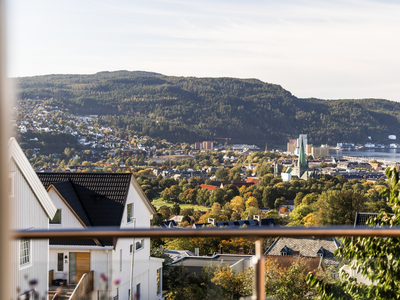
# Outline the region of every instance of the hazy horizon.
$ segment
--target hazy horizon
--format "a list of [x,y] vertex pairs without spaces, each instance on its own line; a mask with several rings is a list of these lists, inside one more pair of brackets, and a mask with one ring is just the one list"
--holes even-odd
[[205,1],[153,0],[149,1],[107,0],[56,1],[44,0],[8,0],[8,44],[9,60],[8,73],[10,77],[19,77],[55,74],[92,74],[103,71],[138,70],[173,76],[254,78],[281,86],[299,98],[342,99],[375,98],[400,101],[399,69],[400,59],[400,42],[396,37],[400,28],[400,3],[393,1],[360,0],[323,2],[310,0],[274,1],[251,1],[244,3],[240,1]]

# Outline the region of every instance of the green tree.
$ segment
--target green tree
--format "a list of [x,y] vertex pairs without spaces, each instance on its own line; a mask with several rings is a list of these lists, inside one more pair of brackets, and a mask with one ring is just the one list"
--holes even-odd
[[317,209],[316,213],[316,217],[318,224],[323,225],[353,225],[356,213],[357,212],[364,211],[365,206],[366,198],[363,194],[358,193],[351,190],[341,191],[333,190],[322,193],[316,205]]
[[229,173],[228,169],[224,168],[220,168],[216,171],[215,175],[217,179],[223,181],[228,180]]
[[181,210],[179,204],[175,202],[172,207],[171,210],[172,214],[179,215]]
[[233,269],[228,266],[224,267],[218,266],[214,272],[214,276],[211,280],[211,282],[221,287],[222,293],[222,299],[238,299],[243,297],[247,297],[252,295],[252,274],[253,272],[250,268],[245,270],[244,272],[237,272]]
[[[349,262],[350,267],[360,273],[372,283],[368,285],[360,283],[355,279],[349,276],[346,272],[342,272],[342,276],[343,280],[334,282],[328,282],[311,273],[307,275],[307,279],[310,286],[318,289],[322,299],[375,299],[382,300],[399,298],[400,282],[400,266],[397,258],[400,252],[400,239],[396,237],[385,238],[370,236],[372,237],[346,237],[342,239],[342,246],[336,250],[335,255]],[[391,182],[391,189],[387,188],[383,192],[389,199],[390,204],[394,206],[394,216],[382,212],[375,217],[368,220],[366,225],[376,227],[387,227],[400,226],[400,194],[398,185],[399,181],[399,174],[393,166],[386,170],[386,174]]]

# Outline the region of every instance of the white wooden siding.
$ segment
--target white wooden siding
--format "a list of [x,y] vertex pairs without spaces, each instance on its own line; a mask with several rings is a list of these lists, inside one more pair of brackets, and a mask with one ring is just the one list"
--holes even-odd
[[48,192],[50,197],[52,200],[57,209],[61,209],[61,224],[50,224],[50,228],[84,228],[84,227],[77,218],[71,210],[60,197],[56,191],[52,187]]
[[[13,213],[14,217],[10,218],[12,221],[12,228],[19,229],[43,229],[49,227],[49,221],[48,217],[29,185],[13,160],[10,160],[9,166],[14,178],[14,195],[10,199],[13,205]],[[29,280],[36,279],[38,283],[35,287],[41,297],[46,295],[48,288],[48,249],[49,245],[48,240],[31,240],[31,265],[25,268],[20,268],[19,261],[19,241],[13,241],[11,244],[11,250],[13,254],[13,282],[13,286],[18,287],[22,291],[30,290]],[[18,290],[14,289],[15,297]]]

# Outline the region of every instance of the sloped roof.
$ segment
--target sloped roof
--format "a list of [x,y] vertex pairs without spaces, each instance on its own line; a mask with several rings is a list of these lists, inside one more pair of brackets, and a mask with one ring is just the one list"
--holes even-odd
[[260,180],[257,178],[248,178],[247,177],[246,182],[251,183],[257,184],[256,183]]
[[318,257],[318,251],[323,247],[324,251],[324,255],[323,259],[326,265],[338,265],[337,261],[334,258],[334,253],[338,246],[338,242],[333,238],[321,238],[303,237],[299,238],[279,237],[273,244],[265,253],[267,255],[281,255],[281,250],[285,248],[292,250],[289,252],[299,251],[299,256],[314,257]]
[[87,227],[88,226],[120,226],[132,174],[106,173],[36,173],[47,190],[52,184],[75,211]]
[[199,186],[203,189],[213,190],[217,188],[217,186],[202,184]]
[[15,138],[10,138],[8,145],[8,158],[14,160],[18,168],[26,180],[26,181],[35,195],[43,209],[49,218],[49,219],[53,219],[54,215],[55,215],[57,210],[53,202],[46,191],[43,187],[30,164]]
[[[369,213],[357,212],[355,218],[355,222],[354,226],[357,227],[369,227],[366,223],[367,220],[372,217],[373,218],[379,215],[377,214],[379,213]],[[389,214],[392,215],[394,214]]]
[[75,190],[71,181],[64,181],[66,182],[61,182],[55,183],[52,185],[61,195],[68,203],[81,220],[85,225],[86,227],[93,226],[83,206],[83,204],[79,199],[78,195],[76,194]]

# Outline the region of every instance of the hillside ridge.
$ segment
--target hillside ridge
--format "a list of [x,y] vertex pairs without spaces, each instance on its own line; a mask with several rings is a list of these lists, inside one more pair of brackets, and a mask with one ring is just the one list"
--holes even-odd
[[249,143],[264,147],[266,143],[271,144],[283,144],[300,133],[307,133],[310,142],[315,144],[324,143],[350,142],[361,143],[367,142],[370,135],[374,141],[384,140],[390,134],[400,135],[400,103],[382,99],[351,99],[325,100],[313,98],[297,98],[279,85],[264,82],[254,78],[243,79],[226,77],[184,77],[168,76],[153,72],[120,70],[112,72],[105,71],[90,75],[50,75],[15,78],[18,99],[43,99],[66,109],[75,114],[100,114],[103,121],[112,125],[156,138],[164,138],[173,142],[192,142],[217,138],[232,138],[231,143]]

